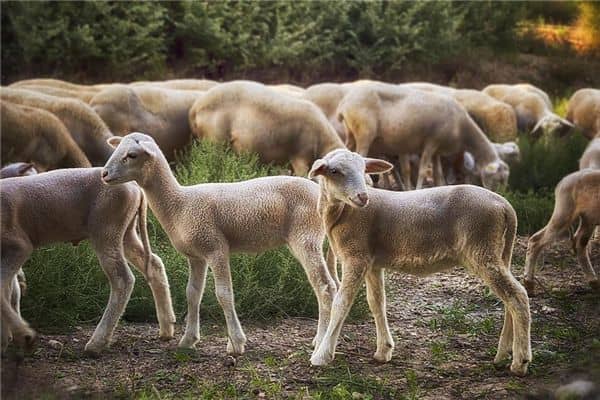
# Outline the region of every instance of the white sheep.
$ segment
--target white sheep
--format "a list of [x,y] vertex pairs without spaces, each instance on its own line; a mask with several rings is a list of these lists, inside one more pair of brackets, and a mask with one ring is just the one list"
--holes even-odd
[[283,176],[259,178],[237,183],[212,183],[189,186],[180,186],[170,169],[166,159],[153,139],[143,133],[133,133],[123,137],[113,137],[108,142],[117,147],[103,170],[103,180],[110,185],[135,180],[145,192],[151,209],[164,229],[174,247],[189,259],[190,275],[186,292],[188,305],[186,330],[178,346],[185,348],[194,348],[199,339],[199,306],[203,293],[208,265],[214,273],[216,296],[224,312],[228,331],[227,353],[236,355],[244,353],[246,338],[235,311],[229,259],[231,252],[255,253],[286,245],[301,263],[316,294],[319,306],[319,319],[315,344],[319,343],[328,323],[332,299],[337,287],[329,273],[323,257],[322,246],[325,235],[317,211],[318,185],[304,178]]
[[[142,191],[133,183],[117,186],[105,186],[101,180],[101,168],[82,168],[57,170],[37,175],[3,179],[0,193],[2,217],[1,222],[1,260],[0,269],[2,289],[1,316],[3,329],[2,336],[2,349],[8,341],[7,331],[11,333],[14,343],[20,346],[31,347],[35,341],[36,334],[9,303],[5,294],[18,271],[36,248],[53,243],[64,242],[77,243],[88,238],[109,281],[111,289],[108,303],[102,318],[85,347],[87,354],[96,355],[108,346],[119,319],[124,311],[134,285],[134,277],[127,264],[127,259],[143,274],[150,286],[154,296],[161,339],[173,338],[175,318],[171,303],[169,285],[162,262],[159,257],[151,253],[146,227],[146,202]],[[140,229],[141,241],[135,229]]]
[[511,372],[524,376],[531,361],[529,300],[525,290],[509,271],[517,223],[515,211],[504,198],[483,188],[469,185],[448,186],[407,192],[394,192],[366,187],[364,173],[382,173],[392,168],[391,164],[381,160],[364,158],[347,150],[335,150],[313,164],[309,177],[320,177],[319,212],[335,255],[341,260],[342,278],[341,286],[333,301],[331,319],[325,335],[311,357],[312,365],[324,365],[332,361],[342,325],[365,278],[368,304],[374,316],[377,334],[377,349],[373,358],[384,363],[391,359],[394,345],[386,317],[384,268],[419,275],[426,275],[462,265],[473,274],[481,278],[505,304],[505,317],[495,362],[500,362],[508,356],[512,345],[513,358]]

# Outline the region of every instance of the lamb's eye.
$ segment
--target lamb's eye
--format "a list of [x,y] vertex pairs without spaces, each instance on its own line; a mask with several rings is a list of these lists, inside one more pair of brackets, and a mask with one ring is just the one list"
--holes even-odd
[[330,173],[334,175],[338,173],[338,170],[335,168],[331,168],[330,171]]
[[128,157],[132,159],[134,159],[138,156],[134,153],[128,153],[127,156]]

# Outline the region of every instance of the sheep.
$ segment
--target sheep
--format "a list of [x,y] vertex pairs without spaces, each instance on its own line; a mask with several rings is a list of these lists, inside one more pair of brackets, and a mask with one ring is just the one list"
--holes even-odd
[[108,126],[115,135],[123,136],[134,131],[141,131],[148,132],[157,142],[169,160],[174,160],[176,151],[183,149],[192,140],[188,117],[189,109],[202,92],[167,89],[141,85],[136,87],[121,85],[114,85],[100,92],[91,100],[90,105]]
[[153,86],[158,88],[167,89],[182,90],[205,91],[219,84],[217,81],[201,79],[173,79],[175,80],[157,81],[138,81],[128,84],[133,87],[140,86]]
[[590,286],[596,290],[600,289],[600,284],[591,264],[588,253],[587,246],[596,226],[600,225],[600,170],[586,168],[565,176],[557,185],[555,191],[555,203],[552,215],[546,226],[529,238],[528,242],[525,265],[525,276],[524,280],[525,286],[530,296],[534,294],[535,285],[534,280],[535,267],[542,250],[551,243],[566,235],[571,225],[579,220],[579,226],[574,236],[575,248],[578,261]]
[[104,164],[112,152],[112,148],[105,142],[109,137],[113,136],[107,126],[91,107],[79,100],[75,99],[59,98],[41,93],[24,89],[2,88],[0,92],[0,97],[5,100],[14,103],[42,109],[50,112],[60,119],[68,130],[74,140],[84,153],[93,166],[99,166]]
[[559,116],[552,111],[552,106],[547,95],[540,90],[530,85],[521,84],[519,85],[504,85],[497,84],[490,85],[483,89],[483,93],[495,98],[512,106],[517,116],[517,124],[519,131],[529,132],[531,136],[535,138],[540,136],[544,132],[557,133],[562,136],[570,131],[574,126],[571,122]]
[[38,86],[51,87],[55,88],[68,90],[73,91],[100,91],[93,85],[86,85],[76,84],[66,81],[56,79],[48,78],[38,78],[34,79],[30,79],[18,81],[10,85],[11,87],[18,88],[24,88],[32,86]]
[[578,90],[573,94],[568,103],[566,119],[582,130],[583,135],[589,139],[596,137],[600,137],[600,90],[596,89],[587,88]]
[[[77,243],[88,238],[109,281],[111,289],[107,307],[92,336],[85,346],[86,354],[97,355],[108,346],[119,319],[125,309],[134,285],[134,277],[127,264],[126,258],[141,272],[150,285],[154,297],[160,329],[159,334],[161,339],[171,339],[174,334],[175,315],[172,308],[168,281],[162,261],[150,250],[146,226],[146,201],[143,193],[136,184],[130,183],[118,186],[106,186],[101,179],[101,168],[83,168],[58,170],[32,176],[3,179],[0,193],[2,217],[1,222],[1,261],[0,270],[3,293],[7,293],[9,284],[35,248],[53,243],[66,242]],[[8,303],[3,294],[1,312],[2,325],[11,331],[15,345],[30,347],[35,342],[36,334]],[[8,338],[3,334],[2,343],[4,349]],[[141,232],[141,242],[136,231],[136,226]]]
[[342,123],[337,118],[337,108],[340,102],[351,87],[335,83],[322,83],[308,87],[303,94],[304,99],[312,102],[320,108],[344,143],[346,139],[345,131]]
[[78,90],[68,89],[63,87],[51,86],[35,84],[17,85],[13,84],[8,86],[16,89],[25,89],[57,97],[76,99],[80,100],[86,103],[89,103],[93,97],[97,94],[97,90],[93,89],[82,89]]
[[286,245],[302,265],[315,292],[319,307],[319,318],[315,345],[320,341],[328,323],[332,299],[336,291],[336,285],[323,260],[322,246],[325,235],[317,211],[318,185],[305,178],[283,176],[259,178],[237,183],[212,183],[181,187],[173,175],[165,158],[156,143],[150,136],[140,133],[133,133],[123,137],[115,137],[109,140],[116,149],[104,168],[102,175],[105,183],[111,185],[135,180],[145,192],[151,209],[165,231],[176,250],[188,258],[190,275],[186,292],[188,305],[187,319],[185,332],[179,343],[181,348],[194,348],[199,339],[199,306],[203,293],[207,269],[209,265],[214,275],[216,296],[224,312],[228,331],[227,353],[237,355],[244,353],[246,338],[236,314],[229,262],[230,252],[255,253]]
[[474,156],[477,170],[485,187],[494,189],[507,183],[509,171],[508,165],[498,157],[496,150],[458,102],[448,96],[381,83],[373,83],[359,85],[351,89],[338,106],[338,119],[343,121],[347,134],[346,146],[364,156],[371,154],[379,155],[401,156],[402,173],[405,187],[411,189],[410,167],[406,157],[410,154],[421,154],[417,184],[417,188],[421,188],[425,179],[427,165],[434,164],[434,178],[436,185],[443,184],[443,174],[440,163],[440,156],[456,154],[466,150]]
[[91,167],[90,162],[71,137],[64,125],[60,120],[48,111],[11,103],[0,99],[1,139],[1,152],[3,162],[20,161],[33,162],[38,169],[45,170],[64,167]]
[[462,105],[471,117],[488,137],[491,141],[498,142],[504,142],[514,140],[518,135],[516,114],[511,106],[477,90],[469,89],[457,89],[444,86],[421,82],[400,84],[399,86],[420,90],[428,91],[452,97]]
[[343,148],[344,145],[322,112],[313,103],[282,94],[261,84],[247,81],[235,81],[222,84],[206,92],[194,103],[189,114],[191,128],[195,137],[212,141],[230,143],[235,152],[253,152],[258,154],[262,162],[284,164],[290,161],[294,174],[301,176],[306,175],[311,164],[314,160],[335,148]]
[[587,168],[594,169],[600,169],[600,137],[597,137],[589,142],[579,162],[579,170]]
[[368,304],[374,316],[377,334],[377,349],[374,355],[375,360],[386,363],[391,359],[394,343],[388,325],[386,314],[384,276],[384,268],[417,275],[426,275],[445,270],[461,264],[478,277],[505,303],[505,316],[496,356],[494,362],[499,363],[507,357],[512,345],[513,358],[510,370],[517,375],[524,375],[532,358],[530,339],[530,315],[528,294],[510,271],[511,259],[517,224],[515,211],[504,198],[483,188],[469,185],[448,186],[405,192],[395,192],[366,187],[364,173],[383,173],[393,166],[382,160],[366,158],[343,148],[328,154],[313,164],[308,177],[319,178],[320,192],[318,208],[331,246],[342,267],[342,283],[333,301],[330,321],[325,335],[311,356],[311,364],[319,366],[332,362],[340,330],[363,280],[366,279]]

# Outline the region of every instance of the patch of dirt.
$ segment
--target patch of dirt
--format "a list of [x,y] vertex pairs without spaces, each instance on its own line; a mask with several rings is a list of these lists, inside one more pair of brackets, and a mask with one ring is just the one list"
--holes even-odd
[[[392,274],[387,275],[388,315],[396,346],[391,362],[379,365],[371,357],[375,350],[375,331],[372,319],[344,324],[335,362],[322,369],[310,366],[311,341],[316,329],[316,320],[292,318],[265,323],[242,321],[248,338],[247,352],[234,362],[225,354],[226,340],[224,325],[203,326],[198,350],[194,352],[177,351],[175,341],[159,342],[157,324],[120,323],[112,347],[97,360],[83,356],[83,347],[93,331],[93,326],[85,326],[67,335],[41,335],[38,349],[21,359],[12,349],[2,360],[2,398],[7,399],[36,398],[44,394],[60,398],[87,397],[126,397],[141,393],[159,398],[203,394],[208,398],[311,398],[309,393],[346,390],[356,398],[366,393],[374,398],[472,399],[476,398],[497,399],[519,398],[532,393],[541,394],[575,378],[584,378],[600,383],[600,296],[589,289],[567,243],[553,245],[545,253],[545,266],[537,270],[538,292],[531,300],[533,361],[528,376],[521,378],[510,375],[507,365],[497,369],[492,365],[503,317],[503,306],[481,283],[461,269],[424,278]],[[518,238],[513,259],[513,273],[521,277],[527,238]],[[592,252],[592,263],[598,269],[600,258],[600,246],[596,242]],[[180,338],[184,329],[179,322],[176,338]]]

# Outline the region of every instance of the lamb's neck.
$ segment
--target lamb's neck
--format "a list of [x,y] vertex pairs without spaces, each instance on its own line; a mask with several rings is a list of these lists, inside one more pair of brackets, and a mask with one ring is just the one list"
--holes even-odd
[[327,190],[321,185],[321,191],[318,202],[318,210],[328,237],[331,242],[331,231],[338,223],[345,206],[347,206],[342,202],[332,198],[328,194]]
[[475,124],[474,122],[470,122],[469,126],[465,129],[462,130],[463,134],[463,141],[465,148],[465,150],[471,153],[475,159],[475,162],[478,167],[482,167],[497,160],[498,156],[492,144],[483,133]]
[[145,193],[149,206],[163,227],[171,220],[175,212],[181,209],[181,205],[183,201],[183,187],[179,184],[169,168],[167,161],[163,158],[160,163],[160,167],[155,169],[154,173],[149,177],[140,185]]

